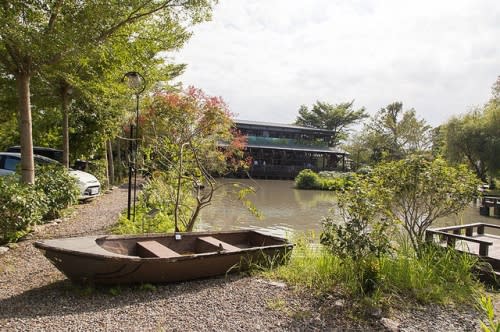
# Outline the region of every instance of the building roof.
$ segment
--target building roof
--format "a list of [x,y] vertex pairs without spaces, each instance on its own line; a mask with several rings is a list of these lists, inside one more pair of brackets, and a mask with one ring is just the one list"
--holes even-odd
[[242,125],[247,126],[271,128],[282,129],[294,130],[304,132],[304,131],[311,132],[320,133],[328,135],[334,135],[335,131],[317,128],[304,127],[296,125],[275,123],[244,120],[236,119],[234,121],[237,127]]

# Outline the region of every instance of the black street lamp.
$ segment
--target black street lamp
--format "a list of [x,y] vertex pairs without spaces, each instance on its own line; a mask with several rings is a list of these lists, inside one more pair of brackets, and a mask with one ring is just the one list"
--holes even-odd
[[136,97],[136,109],[135,132],[134,136],[134,125],[130,123],[130,130],[129,153],[132,157],[129,157],[128,184],[128,194],[127,217],[130,221],[131,212],[132,190],[132,172],[134,175],[133,214],[133,220],[134,222],[136,213],[135,209],[136,201],[137,175],[137,154],[138,146],[139,114],[139,95],[145,90],[146,82],[143,76],[139,73],[134,71],[135,72],[128,72],[122,77],[122,82],[127,82],[128,86],[134,93]]

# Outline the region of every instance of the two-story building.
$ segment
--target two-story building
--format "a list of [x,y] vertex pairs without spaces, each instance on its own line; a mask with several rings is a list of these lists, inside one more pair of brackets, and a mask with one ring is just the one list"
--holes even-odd
[[329,130],[274,123],[239,120],[235,120],[236,127],[248,140],[245,154],[252,157],[252,164],[249,171],[250,175],[255,178],[293,178],[302,170],[308,168],[317,172],[337,170],[342,171],[347,170],[347,153],[337,148],[332,147],[328,144],[334,132]]

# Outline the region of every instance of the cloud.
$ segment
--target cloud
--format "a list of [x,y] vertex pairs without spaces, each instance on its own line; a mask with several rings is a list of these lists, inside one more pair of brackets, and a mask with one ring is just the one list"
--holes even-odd
[[233,0],[221,2],[215,9],[213,21],[195,27],[193,37],[175,57],[177,61],[187,63],[189,67],[181,78],[185,85],[195,85],[210,94],[222,96],[240,118],[265,121],[289,123],[295,120],[299,106],[303,104],[310,105],[318,100],[334,103],[355,99],[358,107],[365,106],[371,114],[389,103],[398,100],[403,101],[406,108],[415,108],[418,114],[434,126],[444,122],[452,115],[466,112],[470,106],[484,103],[489,97],[490,87],[500,73],[500,49],[497,45],[500,32],[500,2],[487,0],[481,1],[463,0],[451,1],[335,1],[319,0],[304,2],[257,0],[252,1]]

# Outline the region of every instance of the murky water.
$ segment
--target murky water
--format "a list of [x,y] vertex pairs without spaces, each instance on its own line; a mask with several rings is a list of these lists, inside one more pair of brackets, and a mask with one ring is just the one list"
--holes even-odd
[[[328,215],[340,218],[336,204],[335,193],[326,191],[306,190],[294,189],[294,181],[272,180],[237,180],[239,182],[253,186],[257,192],[248,196],[255,206],[263,215],[264,219],[260,220],[251,214],[240,202],[225,195],[223,190],[215,195],[211,206],[204,209],[201,214],[201,220],[197,227],[198,230],[210,229],[215,230],[224,230],[252,228],[280,236],[285,236],[297,231],[313,231],[319,235],[321,228],[321,219]],[[476,222],[486,222],[494,224],[500,224],[500,219],[489,217],[480,216],[478,207],[472,204],[462,213],[437,220],[433,226],[440,226],[455,225]]]

